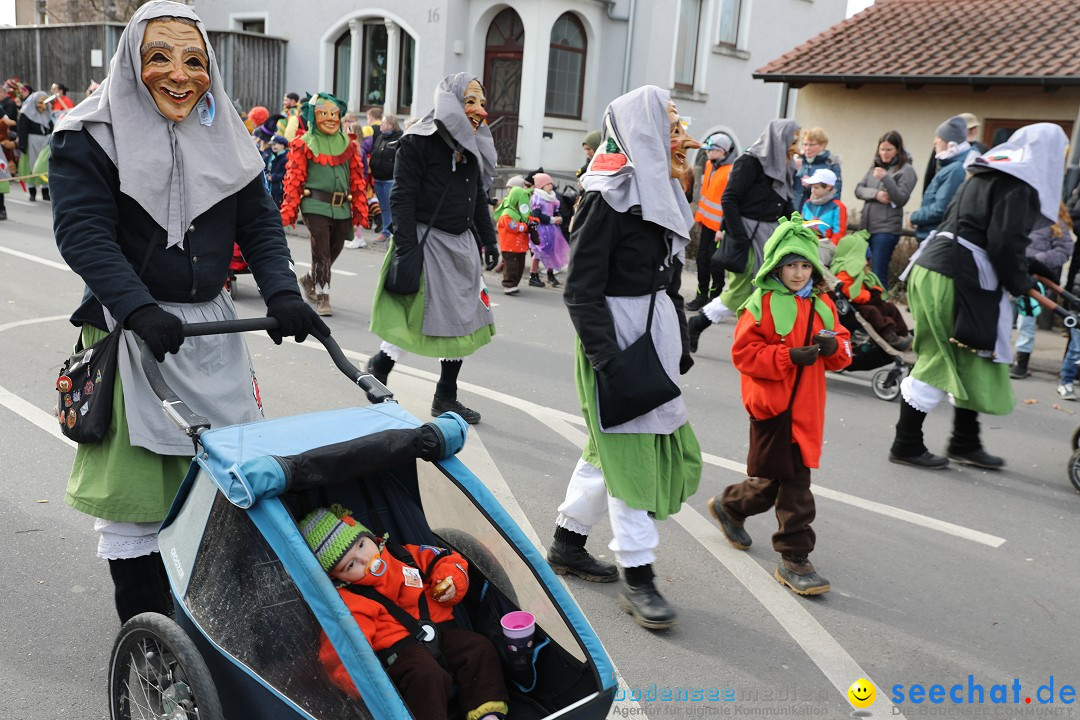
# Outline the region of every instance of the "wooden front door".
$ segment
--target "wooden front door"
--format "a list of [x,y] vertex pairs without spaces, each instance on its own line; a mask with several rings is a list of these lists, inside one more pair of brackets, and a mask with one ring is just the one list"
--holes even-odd
[[492,21],[487,34],[484,67],[484,83],[487,99],[488,123],[493,136],[499,165],[514,167],[517,163],[516,152],[524,38],[524,28],[520,17],[513,9],[507,8],[498,14]]

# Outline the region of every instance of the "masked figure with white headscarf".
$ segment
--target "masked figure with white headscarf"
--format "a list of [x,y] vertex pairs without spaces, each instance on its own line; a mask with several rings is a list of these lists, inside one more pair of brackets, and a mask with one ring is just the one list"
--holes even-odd
[[108,76],[97,91],[64,117],[53,136],[50,181],[54,190],[54,235],[63,258],[85,283],[84,299],[70,321],[80,327],[83,346],[90,346],[118,326],[122,328],[116,379],[113,388],[113,416],[103,441],[78,447],[65,498],[73,507],[96,518],[99,556],[108,560],[121,622],[144,611],[171,613],[172,603],[165,571],[157,550],[157,531],[190,465],[192,441],[166,417],[142,370],[135,336],[141,338],[160,363],[164,379],[191,407],[216,427],[261,419],[262,409],[257,383],[243,338],[235,334],[184,339],[183,323],[235,319],[236,311],[224,286],[235,243],[242,249],[278,329],[269,333],[278,344],[285,335],[301,341],[311,332],[329,335],[329,329],[300,296],[278,211],[262,183],[263,162],[228,98],[202,22],[189,7],[180,3],[156,0],[141,6],[122,33]]
[[[914,350],[918,359],[909,376],[900,384],[903,401],[889,458],[892,462],[933,469],[947,467],[949,460],[986,469],[1003,468],[1004,460],[983,450],[977,414],[1006,415],[1016,404],[1008,373],[1012,357],[1011,333],[1012,325],[1011,297],[1022,297],[1035,286],[1024,254],[1032,229],[1057,221],[1064,173],[1067,136],[1056,124],[1040,123],[1020,128],[1009,140],[973,160],[970,177],[960,186],[936,231],[921,245],[904,275],[914,322]],[[955,405],[953,427],[946,458],[931,453],[924,444],[922,428],[926,415],[950,394]]]
[[[39,156],[47,146],[53,127],[51,111],[45,104],[47,94],[43,91],[36,91],[28,96],[23,102],[16,127],[19,154],[18,172],[19,176],[30,176],[33,172]],[[37,186],[42,185],[42,200],[50,200],[49,189],[39,176],[26,179],[30,201],[36,200]]]
[[[445,77],[435,89],[433,110],[406,131],[400,140],[394,167],[394,184],[389,197],[393,220],[393,240],[387,252],[375,293],[369,329],[384,341],[366,368],[384,383],[396,363],[407,352],[441,359],[441,372],[430,411],[434,417],[451,410],[473,425],[481,420],[480,413],[465,406],[457,399],[457,380],[464,358],[489,342],[495,331],[488,293],[483,277],[481,253],[498,256],[497,238],[486,194],[495,174],[496,153],[486,118],[484,89],[475,75],[459,73]],[[423,252],[419,291],[409,295],[395,294],[384,288],[395,254],[403,256],[416,251]]]
[[[618,605],[646,629],[667,629],[675,623],[676,613],[656,589],[652,567],[660,539],[654,522],[675,513],[699,487],[702,457],[681,395],[627,421],[606,428],[601,421],[596,387],[619,363],[620,355],[650,328],[650,337],[663,370],[674,385],[691,366],[680,287],[683,254],[694,220],[677,179],[685,172],[687,151],[697,147],[667,90],[647,85],[614,100],[607,108],[601,145],[581,181],[584,189],[571,232],[574,239],[564,298],[578,337],[575,379],[589,437],[560,507],[548,560],[558,574],[570,573],[590,581],[611,582],[619,578],[618,568],[595,558],[584,549],[588,534],[606,514],[610,520],[614,537],[609,546],[623,570],[625,582]],[[632,396],[639,389],[628,383],[625,392]]]

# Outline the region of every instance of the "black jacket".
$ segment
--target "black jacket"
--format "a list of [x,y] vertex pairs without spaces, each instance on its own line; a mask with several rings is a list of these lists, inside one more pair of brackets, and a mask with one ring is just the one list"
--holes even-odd
[[[134,199],[120,192],[118,169],[87,131],[64,131],[53,135],[49,178],[53,193],[53,228],[59,250],[70,267],[81,276],[90,291],[70,319],[75,326],[87,323],[105,329],[102,305],[122,324],[133,310],[160,301],[176,303],[202,303],[214,298],[224,286],[235,243],[239,245],[265,300],[285,291],[299,295],[296,279],[289,267],[291,259],[278,211],[265,188],[261,174],[234,195],[223,199],[193,221],[182,243],[166,250],[167,234]],[[140,280],[138,272],[153,237],[149,262]]]
[[395,155],[398,145],[390,145],[402,137],[402,131],[390,131],[378,135],[374,137],[369,165],[373,179],[382,181],[392,180],[394,176]]
[[[1028,237],[1040,215],[1039,196],[1030,185],[1010,175],[989,169],[972,167],[973,174],[956,192],[937,231],[954,233],[985,250],[1002,286],[1011,294],[1018,297],[1035,285],[1029,273],[1025,249],[1029,241]],[[941,273],[949,277],[977,275],[969,252],[958,253],[954,243],[946,238],[935,236],[923,251],[916,264]]]
[[[614,323],[604,296],[641,296],[649,294],[654,271],[667,246],[664,227],[644,220],[635,212],[620,213],[611,208],[598,191],[584,193],[576,210],[572,228],[571,257],[565,283],[564,300],[587,357],[595,369],[619,351]],[[677,311],[681,331],[683,356],[689,353],[688,334],[680,291],[682,263],[677,259],[656,273],[657,290],[665,288]]]
[[[394,182],[390,198],[395,246],[402,248],[418,242],[417,223],[429,224],[445,232],[457,235],[471,229],[475,231],[478,247],[497,244],[497,237],[481,179],[481,164],[466,151],[462,161],[453,166],[453,150],[437,133],[429,136],[407,134],[402,137],[395,159]],[[432,218],[445,189],[446,193],[437,218]]]
[[18,150],[22,153],[28,153],[30,135],[47,135],[52,132],[53,126],[51,122],[47,125],[42,125],[31,120],[26,115],[20,115],[17,121],[16,128],[18,140],[17,144]]
[[733,236],[743,243],[749,244],[742,218],[772,222],[783,216],[788,216],[794,211],[790,200],[786,200],[773,189],[772,179],[766,176],[759,159],[755,155],[743,154],[734,161],[725,190],[721,199],[724,216],[723,224],[726,233]]

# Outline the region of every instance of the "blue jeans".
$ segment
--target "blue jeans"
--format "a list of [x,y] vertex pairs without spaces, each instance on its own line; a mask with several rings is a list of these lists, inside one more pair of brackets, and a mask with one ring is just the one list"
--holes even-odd
[[1017,353],[1030,353],[1033,351],[1036,332],[1036,318],[1028,315],[1018,314],[1016,324],[1018,332],[1018,336],[1015,348]]
[[869,255],[871,262],[871,269],[881,282],[885,290],[888,290],[890,261],[900,236],[896,233],[872,233],[869,239]]
[[390,204],[390,195],[395,180],[374,180],[374,190],[381,209],[383,230],[381,236],[386,237],[390,235],[391,231],[390,227],[392,222],[392,218]]
[[1070,329],[1070,337],[1063,361],[1060,374],[1061,384],[1072,384],[1076,380],[1078,368],[1077,363],[1080,359],[1080,330],[1074,329]]

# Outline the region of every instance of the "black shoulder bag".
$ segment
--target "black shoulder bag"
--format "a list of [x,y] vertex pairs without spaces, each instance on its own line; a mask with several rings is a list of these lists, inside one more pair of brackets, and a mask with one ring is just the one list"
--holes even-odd
[[[750,445],[747,460],[747,476],[771,479],[790,479],[794,477],[795,471],[793,457],[792,410],[795,397],[805,366],[800,365],[797,370],[788,407],[782,412],[774,417],[763,419],[750,418]],[[816,296],[811,303],[804,346],[810,344],[816,311]]]
[[452,178],[447,184],[435,207],[435,210],[420,241],[412,245],[403,247],[395,244],[394,252],[384,285],[385,289],[391,293],[401,295],[412,295],[419,291],[420,280],[423,268],[423,247],[442,206],[450,187]]
[[[81,330],[73,353],[61,367],[55,387],[58,393],[57,415],[62,433],[68,438],[79,444],[92,444],[100,442],[108,431],[113,411],[113,395],[120,337],[123,329],[120,324],[105,337],[86,349],[83,345]],[[138,274],[140,280],[149,262],[153,244],[151,238]]]
[[598,409],[601,425],[605,428],[612,428],[645,414],[681,395],[681,388],[669,377],[661,362],[650,334],[656,297],[657,259],[650,284],[650,301],[646,326],[642,335],[626,348],[611,358],[603,368],[595,373],[598,398]]
[[997,328],[1000,311],[1001,289],[986,290],[980,286],[977,267],[971,257],[965,258],[959,241],[960,207],[966,183],[961,186],[952,209],[954,222],[951,241],[954,248],[954,270],[953,275],[954,287],[953,332],[950,341],[961,347],[976,351],[994,351],[997,339]]

